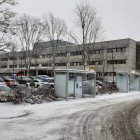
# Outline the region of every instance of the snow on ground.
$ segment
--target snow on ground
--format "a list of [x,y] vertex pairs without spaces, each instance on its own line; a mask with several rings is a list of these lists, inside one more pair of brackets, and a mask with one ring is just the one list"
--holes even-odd
[[90,106],[92,106],[92,109],[96,109],[107,104],[116,104],[124,101],[128,101],[128,102],[135,99],[140,99],[140,92],[133,92],[129,93],[118,93],[110,95],[106,95],[98,96],[95,98],[87,98],[71,99],[67,101],[64,100],[62,101],[53,102],[36,105],[14,105],[10,103],[0,103],[0,140],[40,140],[38,139],[45,140],[52,140],[59,139],[61,134],[60,134],[58,130],[62,129],[67,121],[67,116],[76,112],[84,110]]

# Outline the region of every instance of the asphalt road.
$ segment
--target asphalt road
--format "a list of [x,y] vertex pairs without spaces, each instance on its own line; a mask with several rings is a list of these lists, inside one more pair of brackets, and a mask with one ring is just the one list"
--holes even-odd
[[67,118],[67,123],[66,123],[64,128],[60,132],[62,136],[60,139],[63,140],[140,140],[140,124],[139,120],[140,114],[140,100],[136,99],[131,101],[126,101],[120,102],[116,104],[110,103],[109,102],[103,103],[105,101],[99,103],[99,107],[95,108],[93,104],[89,103],[89,104],[85,110],[79,111],[71,115]]

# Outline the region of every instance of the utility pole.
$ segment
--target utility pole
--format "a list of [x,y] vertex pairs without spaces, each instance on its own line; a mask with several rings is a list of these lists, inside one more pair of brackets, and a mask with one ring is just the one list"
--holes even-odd
[[114,82],[114,59],[113,48],[112,51],[112,62],[113,74],[113,84]]

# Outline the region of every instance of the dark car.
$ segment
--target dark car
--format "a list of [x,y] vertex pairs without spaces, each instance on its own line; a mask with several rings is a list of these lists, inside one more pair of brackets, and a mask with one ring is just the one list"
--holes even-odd
[[27,77],[21,77],[17,79],[17,80],[19,84],[23,84],[27,85],[27,84],[32,82],[32,79],[31,79]]

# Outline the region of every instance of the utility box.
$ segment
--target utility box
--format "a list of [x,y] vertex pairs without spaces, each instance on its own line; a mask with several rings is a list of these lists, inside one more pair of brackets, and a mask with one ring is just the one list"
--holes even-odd
[[84,84],[87,80],[90,83],[91,87],[91,91],[90,95],[94,96],[95,98],[96,92],[96,72],[91,72],[82,70],[68,69],[57,69],[56,68],[54,77],[55,81],[54,86],[55,84],[55,94],[57,97],[69,99],[68,98],[84,97],[83,90]]

